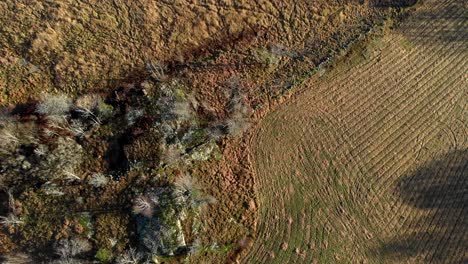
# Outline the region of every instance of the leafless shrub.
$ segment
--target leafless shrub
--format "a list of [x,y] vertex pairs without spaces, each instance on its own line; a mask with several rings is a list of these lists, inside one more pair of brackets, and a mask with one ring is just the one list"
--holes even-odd
[[287,48],[281,44],[277,43],[271,43],[273,44],[269,44],[269,49],[272,54],[278,56],[284,56],[292,58],[298,58],[298,56],[299,56],[297,52],[290,50],[292,49]]
[[249,129],[251,125],[248,119],[244,118],[234,118],[226,121],[226,125],[228,130],[228,133],[232,135],[240,135],[242,134]]
[[45,193],[48,195],[57,196],[61,196],[65,194],[61,191],[60,186],[59,186],[55,184],[50,182],[46,182],[46,183],[42,185],[42,189],[43,188]]
[[4,264],[26,264],[33,263],[30,257],[27,255],[23,253],[17,253],[13,255],[8,255],[4,256]]
[[7,226],[11,226],[16,225],[23,224],[23,221],[14,214],[12,213],[11,213],[7,215],[9,216],[0,216],[0,224]]
[[110,244],[112,248],[116,246],[118,242],[118,240],[114,238],[108,238]]
[[193,208],[199,208],[211,203],[217,202],[214,197],[207,195],[203,195],[193,179],[193,178],[186,174],[177,179],[174,184],[173,195],[174,200],[176,204],[189,206]]
[[199,239],[195,239],[197,240],[194,240],[192,244],[189,248],[189,254],[194,255],[192,254],[197,254],[202,249],[202,245],[200,240]]
[[155,208],[159,205],[159,201],[156,195],[153,195],[150,194],[146,195],[142,195],[136,198],[134,202],[133,208],[133,212],[136,214],[141,214],[147,217],[151,217],[153,215]]
[[63,130],[67,130],[68,123],[67,116],[51,115],[52,116],[47,116],[47,119],[49,127],[55,128]]
[[45,115],[49,117],[59,117],[67,115],[71,107],[72,103],[71,99],[64,95],[58,95],[44,94],[42,97],[42,101],[38,104],[36,109],[37,113]]
[[179,145],[177,144],[172,144],[174,145],[170,145],[163,151],[162,160],[165,164],[172,164],[178,161],[181,157],[183,153]]
[[2,143],[3,144],[14,143],[18,143],[19,141],[19,139],[14,135],[13,135],[11,131],[7,131],[6,129],[2,129],[0,132],[0,140]]
[[13,211],[13,214],[17,215],[16,214],[15,200],[10,190],[7,191],[8,199],[8,203],[9,209]]
[[81,178],[77,175],[74,173],[67,170],[64,170],[63,173],[64,174],[64,178],[63,179],[69,182],[77,181],[81,181]]
[[91,250],[91,245],[88,240],[83,239],[79,238],[74,238],[72,239],[64,239],[57,242],[55,246],[55,250],[56,254],[60,256],[63,260],[69,259],[75,257],[80,254],[88,251]]
[[207,129],[206,130],[207,134],[209,138],[209,139],[216,140],[217,140],[223,136],[224,136],[225,133],[224,132],[221,125],[215,125]]
[[52,264],[82,264],[83,262],[82,260],[70,258],[66,258],[68,259],[62,259],[54,260],[54,261],[50,263]]
[[167,67],[162,63],[158,61],[154,61],[156,62],[148,62],[146,65],[146,67],[151,77],[158,81],[162,81],[166,79],[166,75]]
[[87,95],[84,95],[77,99],[75,103],[76,105],[75,111],[79,112],[83,117],[88,118],[92,120],[94,126],[98,126],[101,125],[101,120],[97,113],[95,112],[99,112],[100,106],[104,104],[103,100],[101,96],[96,94],[91,94]]
[[81,121],[76,120],[72,120],[67,129],[74,135],[80,137],[84,135],[85,135],[86,132],[84,126]]
[[76,99],[75,104],[78,107],[86,111],[87,112],[91,112],[96,108],[100,105],[99,104],[103,102],[103,100],[101,96],[97,94],[86,94]]
[[235,76],[229,79],[226,83],[227,88],[226,95],[229,99],[228,105],[229,117],[225,124],[227,128],[229,134],[234,135],[240,135],[250,127],[250,123],[248,118],[253,111],[248,103],[247,99],[243,93],[239,78]]
[[116,263],[119,264],[138,264],[142,263],[144,256],[135,249],[133,248],[131,248],[125,252],[121,255],[116,258]]
[[249,105],[246,97],[242,93],[241,88],[236,88],[231,91],[231,94],[228,105],[230,115],[235,118],[240,117],[245,117],[249,115],[252,111],[252,110]]
[[82,159],[83,149],[76,141],[59,137],[56,142],[57,144],[56,148],[48,152],[40,161],[38,165],[38,171],[34,174],[46,180],[55,179],[62,179],[64,175],[63,174],[64,171],[73,172],[80,164]]
[[174,185],[174,194],[177,196],[182,196],[191,194],[196,188],[195,189],[195,184],[193,179],[187,174],[185,174],[175,180]]
[[193,208],[201,208],[210,204],[216,203],[218,201],[212,196],[208,195],[204,195],[202,196],[196,196],[192,198],[190,205]]
[[189,199],[193,196],[193,193],[195,189],[194,187],[194,183],[193,179],[189,176],[185,174],[177,179],[174,184],[173,194],[174,200],[178,205],[185,205],[189,203]]
[[48,137],[56,136],[60,136],[61,135],[56,132],[50,129],[46,128],[44,128],[43,131],[44,135],[46,135]]
[[199,106],[199,102],[192,93],[191,93],[187,95],[186,99],[187,103],[191,106],[192,109],[197,109]]
[[225,81],[223,85],[226,89],[223,89],[225,97],[228,98],[231,96],[233,91],[236,91],[240,89],[241,87],[241,82],[239,76],[235,75],[234,75]]
[[144,110],[136,108],[131,108],[126,114],[126,120],[128,125],[131,126],[136,122],[138,118],[143,116],[145,114],[144,111]]
[[109,182],[109,177],[101,173],[94,173],[91,177],[89,181],[89,183],[95,187],[102,187],[108,184]]
[[176,119],[186,120],[190,118],[191,116],[192,111],[191,110],[190,103],[187,101],[183,101],[179,102],[176,102],[174,103],[172,109],[172,113],[178,118]]
[[43,144],[39,145],[34,149],[34,154],[39,157],[45,156],[46,155],[48,151],[48,147],[45,145],[41,145]]
[[101,121],[99,117],[93,113],[94,112],[90,109],[84,108],[79,108],[75,110],[80,113],[83,117],[92,119],[93,125],[93,126],[97,126],[101,125]]

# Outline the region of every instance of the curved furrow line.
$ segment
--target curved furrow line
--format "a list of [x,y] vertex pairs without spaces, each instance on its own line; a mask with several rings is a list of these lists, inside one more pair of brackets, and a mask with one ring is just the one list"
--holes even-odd
[[[402,36],[398,34],[395,34],[390,36],[384,40],[385,42],[379,50],[382,52],[376,54],[367,60],[359,64],[354,71],[356,74],[363,75],[367,75],[372,71],[377,59],[389,63],[401,58],[397,56],[391,56],[393,51],[388,45],[392,45],[399,46],[395,44],[399,38],[400,40]],[[349,77],[347,76],[348,72],[344,71],[332,76],[336,79],[330,82],[330,86],[335,85],[344,81],[347,82]],[[419,23],[417,27],[418,32],[425,32],[425,30],[432,30],[433,26],[428,23]],[[439,3],[433,8],[438,10],[443,9],[449,5],[451,0]],[[349,87],[356,86],[356,83],[353,82],[349,83]],[[451,14],[450,11],[444,11],[443,15]],[[385,55],[384,57],[381,55]]]
[[[400,35],[394,35],[391,40],[386,40],[385,50],[388,50],[392,52],[386,53],[391,58],[387,60],[387,57],[381,58],[372,58],[368,60],[371,64],[366,70],[367,74],[363,76],[369,76],[367,79],[363,79],[355,78],[349,83],[349,77],[347,72],[341,75],[342,79],[340,79],[341,87],[351,87],[368,88],[368,86],[362,85],[364,81],[365,82],[374,84],[376,82],[374,80],[369,78],[373,78],[374,74],[368,74],[373,70],[373,66],[378,63],[382,60],[386,63],[381,66],[384,68],[389,65],[395,65],[395,60],[399,60],[398,65],[403,60],[407,59],[407,56],[413,56],[413,58],[417,58],[425,49],[416,49],[416,52],[406,53],[402,56],[391,56],[399,54],[392,54],[397,49],[403,49],[396,43],[401,41],[405,38]],[[424,30],[428,29],[432,30],[434,28],[429,24],[421,24],[424,25]],[[440,49],[447,48],[441,45],[435,46]],[[362,76],[364,73],[357,70],[356,73]],[[333,86],[337,84],[334,80],[329,86]],[[324,90],[330,88],[326,86],[322,86],[326,89],[319,91],[324,93]],[[342,105],[354,105],[355,102],[348,103]],[[395,72],[399,67],[391,67],[390,71],[391,70],[395,69]],[[394,45],[395,50],[386,45]],[[374,86],[372,86],[370,90],[375,92]],[[390,75],[391,71],[384,75]],[[360,80],[360,83],[356,83],[356,80]],[[361,68],[360,64],[357,68]],[[355,100],[363,102],[363,100]],[[374,98],[370,96],[369,98]],[[427,57],[430,58],[430,56]],[[368,94],[362,93],[368,95]]]
[[[399,149],[406,147],[401,144],[396,145],[395,143],[396,146],[392,149],[388,149],[388,153],[398,153],[403,154],[403,157],[406,153],[404,152],[397,152],[402,150]],[[415,122],[424,123],[432,117],[433,116],[437,114],[433,113],[431,114],[433,115],[426,115],[425,118],[421,118],[415,121],[414,121],[417,125],[418,123]],[[410,138],[409,138],[408,142],[409,142],[413,141],[416,137],[417,135]],[[444,106],[444,104],[440,104],[440,106],[439,108],[435,108],[435,110],[438,110]],[[456,95],[455,95],[452,97],[448,99],[452,99],[456,97]],[[438,103],[443,103],[441,98]],[[374,168],[375,166],[378,170],[379,167],[376,167],[378,165],[374,165]],[[439,95],[440,95],[444,92],[443,91],[438,94]],[[416,113],[413,117],[417,117]],[[413,120],[410,119],[410,121],[413,121]],[[454,81],[452,84],[455,83]]]
[[378,155],[377,154],[377,156],[378,156]]
[[[457,191],[455,186],[463,185],[466,180],[466,178],[460,176],[468,170],[468,161],[467,163],[468,156],[465,157],[461,156],[457,163],[461,162],[465,166],[459,166],[458,171],[454,174],[459,176],[455,185],[453,186],[452,191]],[[444,232],[445,236],[440,240],[436,243],[435,248],[431,251],[435,252],[439,252],[444,251],[440,247],[445,248],[448,241],[455,229],[454,226],[450,232]],[[440,211],[444,210],[440,207],[436,207],[436,209],[439,213],[439,218],[437,224],[438,226],[445,225],[443,217],[444,213]],[[444,194],[447,198],[454,195],[448,192]],[[461,196],[466,196],[466,193],[459,193],[456,200]],[[426,261],[433,261],[434,255],[429,259],[423,259]],[[463,217],[462,213],[456,219],[458,220]],[[460,242],[455,242],[455,245],[459,245]],[[450,167],[450,165],[446,167]],[[463,197],[461,200],[463,201]],[[457,226],[459,225],[454,225]]]
[[[427,21],[404,22],[400,31],[419,32],[420,36],[411,39],[416,42],[410,52],[398,51],[398,43],[386,42],[380,55],[376,55],[345,74],[339,74],[336,80],[324,85],[322,80],[314,80],[309,84],[318,88],[300,91],[301,96],[281,107],[263,121],[253,139],[254,147],[253,157],[257,178],[260,213],[256,242],[245,259],[246,263],[311,263],[391,261],[395,255],[400,261],[436,262],[440,260],[454,262],[463,260],[466,238],[466,209],[462,208],[457,211],[440,206],[439,200],[464,199],[467,194],[458,188],[467,180],[460,176],[467,168],[450,169],[460,162],[460,158],[447,160],[430,172],[441,180],[452,181],[457,184],[448,186],[449,193],[438,195],[436,200],[423,201],[420,194],[412,192],[403,195],[397,187],[403,177],[413,183],[417,174],[411,174],[416,165],[429,160],[432,154],[449,151],[456,146],[466,149],[467,127],[464,123],[466,86],[466,49],[456,40],[462,40],[465,22],[458,19],[440,19],[435,31]],[[448,0],[441,3],[434,0],[423,4],[422,12],[433,12],[438,17],[452,16],[462,12],[450,13],[458,0]],[[433,41],[425,44],[419,43],[426,35],[439,34],[444,27],[457,29],[461,36],[448,43]],[[448,226],[444,221],[446,209],[455,215]],[[414,250],[411,260],[400,250]],[[438,181],[423,182],[423,188],[429,188]],[[388,75],[397,76],[399,80],[389,78],[388,84],[383,77]],[[400,33],[395,33],[388,39],[402,39]],[[407,249],[403,246],[414,239],[414,243]],[[384,92],[393,86],[399,89],[391,92]],[[437,14],[436,6],[445,10]],[[376,69],[382,70],[368,78]],[[389,248],[375,246],[389,244]],[[455,179],[447,173],[458,175]],[[412,29],[404,26],[417,25]],[[462,235],[455,235],[458,230]],[[443,253],[452,250],[451,254]]]
[[[392,168],[398,165],[395,165],[400,163],[398,162],[393,162],[394,165],[386,170],[382,172],[382,175],[388,175],[388,177],[383,178],[384,182],[375,183],[379,179],[377,179],[373,181],[371,179],[371,184],[376,187],[375,191],[370,194],[374,194],[373,199],[378,199],[379,195],[383,192],[386,192],[392,185],[387,180],[391,179],[391,175],[393,175],[398,174],[396,170],[400,168],[398,167],[392,171]],[[394,148],[393,150],[388,152],[396,153],[400,153],[398,154],[403,157],[408,156],[407,154],[411,152],[411,148],[408,148],[408,151],[398,152],[399,149],[395,150]],[[406,163],[410,161],[413,161],[411,157],[407,157],[405,163]],[[406,145],[400,144],[399,146],[402,148],[407,147]],[[409,140],[410,142],[416,138],[418,136],[415,136]],[[434,129],[435,132],[431,134],[436,135],[438,130]],[[387,189],[382,189],[382,188],[386,188]],[[434,125],[435,129],[436,125]],[[432,137],[427,137],[430,138]]]
[[[401,104],[396,107],[394,107],[400,109],[396,114],[389,111],[388,114],[376,121],[376,123],[381,124],[377,126],[374,125],[375,129],[374,128],[375,133],[369,133],[369,132],[362,136],[366,139],[366,141],[362,140],[356,144],[358,146],[363,149],[366,149],[370,144],[370,138],[377,138],[381,137],[381,134],[385,133],[384,129],[383,128],[386,124],[382,121],[385,119],[389,119],[390,114],[391,115],[395,116],[397,115],[402,116],[401,112],[409,110],[403,106],[409,105],[410,105],[412,101],[402,100],[402,104],[406,102],[406,105]],[[395,122],[389,127],[393,127],[400,120],[395,120]],[[395,104],[395,101],[392,101],[391,104]],[[376,146],[376,148],[380,148],[382,146]],[[428,84],[429,80],[424,84]],[[422,94],[417,95],[421,97]],[[367,143],[366,146],[362,144]],[[414,105],[413,109],[417,107],[415,106]],[[355,154],[359,154],[359,151],[356,153]],[[424,90],[420,92],[424,93]],[[417,98],[419,98],[415,96],[411,96]],[[379,134],[375,134],[379,132],[381,133]],[[400,127],[401,129],[404,124]]]
[[[357,109],[364,108],[366,102],[371,105],[376,105],[375,102],[379,97],[375,94],[371,94],[369,98],[365,98],[361,100],[363,103],[355,108]],[[440,71],[445,69],[438,66],[446,61],[440,62],[435,58],[432,58],[422,62],[421,64],[426,64],[430,60],[432,60],[432,63],[435,63],[437,67]],[[419,90],[414,91],[414,93],[408,96],[403,93],[397,98],[394,100],[398,100],[406,96],[410,97],[414,97],[416,92],[425,88],[422,84]],[[410,72],[410,73],[418,75],[425,71],[431,67],[434,67],[434,64],[430,64],[426,67],[421,69],[417,72]],[[406,78],[409,74],[403,76],[405,83],[399,83],[398,86],[403,86],[408,84],[411,79]],[[355,126],[349,127],[349,130],[353,130],[360,122],[356,122]],[[456,54],[457,51],[451,49],[450,55]],[[343,119],[347,119],[351,117],[349,113],[348,115],[344,116]],[[350,134],[350,137],[360,137],[355,135],[358,130],[354,134]],[[390,98],[391,94],[387,93],[386,99]],[[367,137],[366,139],[362,139],[362,141],[367,141]],[[368,129],[369,124],[367,127],[362,129]],[[432,52],[441,52],[439,50]],[[380,121],[385,117],[384,115]],[[344,111],[347,112],[353,112],[351,111]],[[382,107],[379,104],[378,107]],[[364,120],[358,120],[361,122]],[[403,110],[404,108],[399,107]],[[431,56],[427,56],[428,58]],[[395,102],[391,102],[391,104]]]
[[[345,102],[340,104],[336,109],[343,109],[342,112],[348,113],[349,116],[354,113],[348,109],[350,108],[345,108],[346,106],[360,108],[363,104],[374,105],[368,100],[377,99],[376,93],[380,91],[375,88],[382,84],[386,79],[382,79],[381,75],[373,75],[379,77],[382,81],[380,82],[368,81],[374,84],[370,86],[373,89],[369,89],[374,93],[361,93],[368,96],[364,98],[360,98],[354,95],[355,101],[350,101],[346,100]],[[412,61],[416,58],[420,57],[423,52],[427,55],[425,57],[426,61],[418,61],[419,63],[424,65],[429,61],[436,62],[435,58],[429,54],[434,53],[442,54],[441,50],[446,50],[452,53],[448,54],[456,54],[461,52],[454,49],[453,50],[453,46],[437,45],[438,50],[432,49],[433,50],[428,50],[420,48],[420,51],[414,52],[410,55],[406,54],[404,56],[408,61]],[[413,67],[414,70],[418,70],[418,75],[432,67],[432,65],[428,65],[424,68],[418,67]],[[393,76],[396,70],[394,71],[389,71],[385,72],[385,75]],[[361,89],[362,92],[363,87],[369,87],[360,83],[357,87]],[[405,77],[411,74],[416,74],[413,72],[404,71],[407,73],[403,76]],[[358,100],[362,104],[356,107],[354,103]],[[387,67],[387,65],[384,65],[380,68]],[[399,69],[399,67],[393,67],[391,68]],[[342,118],[349,118],[346,115]],[[448,56],[445,53],[444,56]],[[395,57],[401,57],[400,55]],[[409,58],[406,56],[411,56]],[[399,63],[402,61],[401,59]]]

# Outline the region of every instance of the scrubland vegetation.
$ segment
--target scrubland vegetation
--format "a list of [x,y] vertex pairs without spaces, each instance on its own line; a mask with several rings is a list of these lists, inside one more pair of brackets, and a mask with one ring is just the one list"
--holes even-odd
[[[246,101],[239,90],[234,88],[226,92],[227,115],[225,120],[206,121],[197,111],[199,104],[180,80],[164,77],[162,67],[155,77],[155,66],[151,66],[150,78],[133,87],[123,87],[108,94],[87,94],[74,98],[61,94],[43,94],[39,101],[31,102],[2,114],[1,121],[0,184],[7,197],[7,209],[1,217],[1,225],[8,230],[9,238],[4,238],[5,245],[10,244],[19,255],[11,255],[10,258],[22,258],[27,253],[33,261],[46,261],[60,263],[73,263],[94,258],[102,262],[129,263],[154,260],[158,257],[183,256],[189,254],[197,254],[202,246],[197,241],[197,232],[201,227],[200,212],[205,206],[217,202],[214,198],[202,191],[190,171],[195,164],[214,158],[213,153],[219,152],[218,140],[230,133],[239,135],[245,131],[250,113]],[[98,220],[103,212],[108,213],[118,212],[127,222],[115,227],[119,233],[103,233],[102,224],[116,225]],[[70,229],[54,226],[63,220],[70,225]],[[129,239],[138,241],[136,245],[129,244]],[[104,194],[109,192],[116,193],[107,198]]]
[[[423,3],[417,20],[406,20],[404,9],[418,2],[410,0],[235,2],[208,1],[102,2],[98,5],[87,1],[64,1],[30,2],[8,0],[0,5],[0,96],[0,261],[8,263],[294,263],[341,263],[394,260],[444,260],[439,245],[446,233],[430,233],[432,226],[423,218],[434,219],[437,228],[458,231],[457,242],[466,240],[460,225],[443,225],[439,219],[455,222],[465,218],[446,218],[425,208],[464,216],[463,208],[441,208],[427,203],[423,209],[411,196],[413,174],[397,188],[392,188],[414,159],[418,164],[434,156],[434,151],[450,149],[431,132],[448,122],[440,133],[454,139],[453,147],[467,147],[462,138],[465,108],[458,98],[461,90],[444,88],[463,86],[460,76],[464,56],[452,59],[461,49],[455,44],[463,39],[459,12],[460,0]],[[451,247],[456,249],[451,259],[457,261],[465,246],[454,241]],[[388,221],[383,215],[395,208],[404,208]],[[426,38],[449,43],[447,50]],[[407,246],[414,240],[426,241],[415,247]],[[393,193],[403,192],[404,203]],[[430,18],[438,19],[433,31]],[[397,230],[398,234],[388,231],[387,226]],[[433,202],[449,207],[443,200]],[[464,188],[455,188],[460,197]]]

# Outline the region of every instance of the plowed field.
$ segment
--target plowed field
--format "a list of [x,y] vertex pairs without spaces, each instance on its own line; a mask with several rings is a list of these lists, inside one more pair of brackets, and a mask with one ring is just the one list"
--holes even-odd
[[353,263],[370,262],[453,263],[468,262],[468,114],[467,102],[468,94],[467,74],[468,70],[467,43],[468,34],[467,3],[461,0],[426,1],[373,49],[369,57],[358,64],[306,82],[293,99],[270,114],[260,123],[252,140],[252,156],[257,178],[259,202],[259,218],[257,239],[243,262],[250,263]]

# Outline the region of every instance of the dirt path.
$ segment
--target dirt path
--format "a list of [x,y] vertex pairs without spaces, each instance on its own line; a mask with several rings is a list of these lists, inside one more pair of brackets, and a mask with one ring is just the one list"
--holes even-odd
[[253,161],[257,176],[257,190],[260,208],[257,239],[243,263],[331,263],[382,262],[451,263],[468,261],[468,132],[467,83],[468,61],[467,43],[468,37],[467,3],[461,0],[424,1],[413,15],[382,41],[381,45],[373,50],[369,58],[353,68],[330,73],[324,78],[306,83],[303,91],[291,101],[266,117],[259,126],[252,145]]

